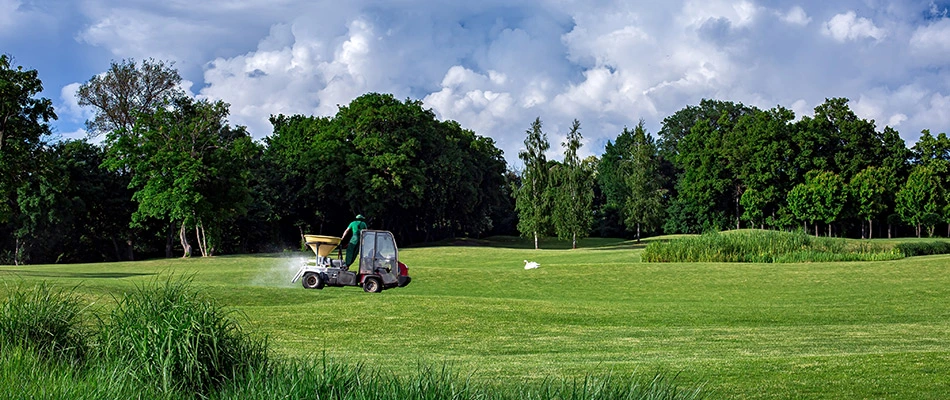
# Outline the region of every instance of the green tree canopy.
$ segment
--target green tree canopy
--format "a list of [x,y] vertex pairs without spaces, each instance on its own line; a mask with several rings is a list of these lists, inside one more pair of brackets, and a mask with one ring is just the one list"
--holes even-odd
[[659,166],[657,149],[652,135],[646,132],[644,121],[640,120],[634,130],[630,150],[630,157],[624,169],[625,175],[625,185],[628,190],[623,209],[624,222],[628,230],[634,231],[638,242],[641,238],[642,231],[653,231],[659,227],[664,213],[664,198],[666,191],[662,186],[662,182],[659,173]]
[[339,110],[334,117],[273,116],[274,134],[267,139],[264,157],[274,175],[279,202],[274,208],[277,219],[297,226],[299,230],[314,229],[326,234],[339,234],[352,217],[359,213],[367,216],[372,227],[394,231],[406,243],[461,235],[477,236],[492,229],[494,216],[507,202],[504,158],[491,139],[478,136],[453,121],[438,121],[431,110],[424,109],[419,101],[398,101],[392,95],[373,93],[361,96]]
[[522,174],[521,185],[515,192],[516,198],[516,208],[519,218],[518,229],[523,237],[533,237],[535,249],[539,248],[538,241],[539,237],[548,234],[550,221],[550,204],[548,187],[549,183],[548,163],[544,153],[551,147],[543,130],[539,116],[531,125],[530,129],[526,130],[525,149],[519,152],[519,157],[526,167]]
[[129,59],[118,62],[113,61],[106,73],[93,76],[90,80],[80,86],[77,93],[78,105],[91,107],[95,113],[94,117],[86,122],[88,133],[96,135],[123,129],[130,132],[140,113],[150,113],[165,103],[166,99],[182,96],[184,92],[179,88],[182,79],[172,63],[147,59],[139,64],[134,60]]
[[148,217],[174,222],[180,227],[179,234],[185,257],[191,255],[191,246],[188,240],[188,230],[194,228],[199,248],[203,256],[213,255],[221,234],[222,224],[243,214],[249,198],[247,186],[248,169],[245,165],[253,151],[250,137],[243,128],[232,128],[227,125],[228,105],[222,102],[196,101],[184,95],[173,99],[152,113],[141,113],[131,131],[120,129],[109,133],[106,138],[107,154],[105,165],[112,170],[127,170],[131,172],[130,187],[134,188],[133,200],[139,205],[132,217],[133,224],[140,224]]
[[[870,166],[865,169],[854,176],[848,186],[851,194],[851,198],[855,204],[858,215],[868,222],[867,237],[869,238],[873,237],[873,230],[872,221],[880,215],[883,211],[885,206],[884,197],[888,191],[888,187],[887,183],[888,179],[886,169]],[[862,229],[862,238],[865,238],[865,231]]]
[[923,225],[935,223],[933,215],[939,215],[945,199],[945,191],[942,180],[938,172],[933,166],[925,165],[917,165],[913,169],[907,180],[896,195],[896,211],[903,221],[915,227],[917,237],[921,237]]
[[0,54],[0,233],[7,232],[1,238],[13,237],[12,244],[3,239],[5,249],[13,248],[11,259],[15,263],[23,262],[25,253],[33,239],[41,235],[40,228],[55,222],[55,215],[50,212],[50,205],[58,191],[58,177],[53,170],[55,166],[45,147],[44,137],[50,133],[49,122],[57,118],[50,99],[36,97],[43,89],[37,70],[26,70],[21,66],[13,67],[12,57]]
[[593,218],[592,210],[593,202],[593,173],[591,166],[583,164],[577,154],[578,149],[582,146],[579,120],[575,119],[565,141],[561,144],[564,149],[564,161],[555,168],[552,183],[550,187],[553,204],[552,218],[557,236],[561,239],[570,239],[572,243],[572,248],[577,249],[577,239],[588,237]]

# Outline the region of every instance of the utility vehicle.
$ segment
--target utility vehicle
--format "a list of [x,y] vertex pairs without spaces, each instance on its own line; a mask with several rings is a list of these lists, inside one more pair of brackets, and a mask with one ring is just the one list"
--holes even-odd
[[[305,264],[297,273],[291,282],[302,281],[302,287],[309,289],[321,289],[327,286],[361,286],[365,292],[376,293],[389,288],[404,287],[410,283],[407,266],[398,260],[398,248],[391,232],[376,230],[361,230],[358,262],[346,269],[343,265],[343,247],[340,243],[342,238],[330,236],[305,235],[306,243],[316,254],[315,264]],[[331,258],[330,254],[334,248],[338,249],[337,258]]]

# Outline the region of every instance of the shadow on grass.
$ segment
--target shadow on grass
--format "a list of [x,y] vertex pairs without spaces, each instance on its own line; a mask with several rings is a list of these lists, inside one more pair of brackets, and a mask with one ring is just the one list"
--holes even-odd
[[[414,244],[406,247],[411,248],[456,247],[462,246],[479,247],[485,247],[529,250],[534,248],[534,241],[530,239],[512,236],[492,236],[483,239],[465,238],[459,238],[447,239],[435,242]],[[638,243],[634,240],[630,240],[619,238],[586,238],[578,241],[577,249],[604,250],[643,249],[652,241],[666,241],[671,240],[666,238],[647,238]],[[546,250],[570,250],[572,246],[571,240],[560,240],[552,238],[541,238],[539,242],[539,249]]]
[[12,270],[4,270],[0,269],[0,274],[5,274],[25,276],[51,278],[79,278],[102,279],[117,279],[133,277],[157,275],[154,273],[147,273],[103,272],[56,272],[34,271]]

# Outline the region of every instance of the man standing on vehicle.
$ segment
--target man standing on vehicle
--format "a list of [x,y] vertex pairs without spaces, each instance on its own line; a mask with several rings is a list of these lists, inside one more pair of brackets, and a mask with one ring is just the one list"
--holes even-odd
[[353,222],[350,223],[340,238],[346,237],[347,233],[351,233],[352,235],[346,250],[346,255],[344,265],[347,268],[354,262],[359,249],[360,232],[367,228],[364,218],[361,214],[358,214]]

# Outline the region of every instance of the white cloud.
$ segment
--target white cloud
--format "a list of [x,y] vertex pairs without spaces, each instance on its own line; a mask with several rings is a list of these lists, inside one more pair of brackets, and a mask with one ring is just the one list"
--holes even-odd
[[[231,103],[231,123],[246,124],[257,139],[271,133],[268,117],[273,114],[331,115],[358,95],[373,91],[420,99],[442,119],[453,119],[479,134],[493,137],[513,163],[533,118],[541,116],[552,143],[551,157],[560,159],[559,143],[574,117],[581,121],[587,152],[600,153],[603,141],[615,139],[622,128],[643,119],[654,134],[665,117],[706,97],[766,107],[787,106],[801,118],[828,97],[851,97],[853,108],[879,122],[899,126],[908,139],[921,129],[948,130],[939,106],[950,94],[950,22],[929,4],[891,3],[845,0],[839,2],[692,0],[675,0],[667,2],[604,0],[590,2],[533,0],[518,2],[491,0],[464,3],[348,1],[260,0],[224,1],[77,0],[55,17],[62,23],[45,25],[88,58],[156,58],[176,61],[190,92]],[[61,121],[86,119],[70,97],[75,85],[108,66],[108,59],[93,61],[55,58],[55,70],[64,76],[53,86]],[[0,0],[0,23],[11,20],[9,10],[36,15],[55,15],[31,2]],[[46,84],[51,68],[36,65]],[[0,36],[0,49],[19,42]],[[72,63],[85,63],[79,77]],[[102,55],[89,56],[90,48]]]
[[477,132],[496,132],[499,124],[512,121],[506,121],[510,115],[519,115],[511,109],[516,106],[515,101],[511,94],[501,91],[503,87],[504,77],[496,72],[491,72],[487,75],[478,74],[473,71],[460,66],[454,66],[449,69],[442,82],[442,90],[427,95],[423,100],[424,104],[437,112],[441,118],[455,120],[464,126]]
[[751,25],[759,13],[759,7],[749,1],[707,0],[687,0],[683,6],[682,16],[682,20],[689,25],[699,26],[711,19],[724,18],[729,21],[732,26],[740,28]]
[[880,41],[886,36],[886,31],[876,26],[871,20],[861,17],[859,19],[854,11],[849,11],[842,14],[838,14],[831,18],[824,26],[823,33],[831,37],[840,42],[870,38]]
[[945,65],[950,62],[950,18],[943,18],[933,23],[928,25],[918,27],[913,33],[909,41],[912,53],[922,61],[939,65]]
[[72,121],[76,121],[80,122],[84,121],[92,116],[91,111],[79,106],[77,95],[78,90],[81,84],[79,83],[72,83],[61,88],[60,97],[61,103],[56,106],[57,116],[62,119],[67,118]]
[[909,118],[903,113],[898,113],[893,115],[889,118],[887,122],[887,126],[894,128],[898,127]]
[[777,12],[777,13],[782,20],[787,23],[794,25],[804,26],[809,24],[811,21],[811,17],[807,15],[807,14],[801,6],[795,5],[785,13]]

